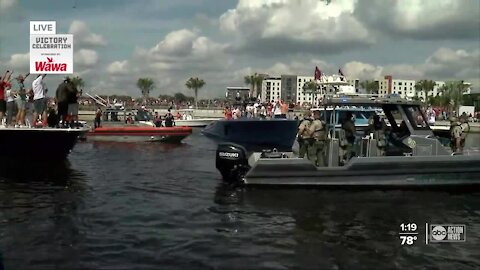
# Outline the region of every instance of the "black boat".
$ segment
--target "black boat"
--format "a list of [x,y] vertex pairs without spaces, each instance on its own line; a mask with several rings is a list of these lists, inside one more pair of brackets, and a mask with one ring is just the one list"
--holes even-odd
[[0,128],[0,140],[2,143],[2,150],[0,156],[4,158],[25,159],[50,160],[58,160],[65,159],[74,147],[80,137],[84,136],[89,130],[88,128],[46,128]]
[[303,185],[357,187],[363,186],[388,187],[461,186],[480,185],[480,154],[474,152],[454,153],[448,148],[441,144],[428,125],[425,116],[420,109],[420,103],[397,98],[330,97],[324,100],[323,104],[325,109],[329,107],[342,107],[346,105],[363,106],[375,106],[382,109],[388,122],[387,139],[387,144],[385,149],[380,150],[376,140],[369,136],[364,136],[357,125],[357,131],[361,136],[357,136],[354,151],[355,155],[342,166],[341,162],[346,150],[341,144],[345,134],[334,125],[329,126],[326,153],[327,167],[317,167],[307,159],[298,158],[293,152],[273,149],[260,152],[251,152],[239,145],[232,143],[225,143],[218,146],[216,160],[216,166],[223,178],[227,182],[245,185]]
[[282,151],[290,151],[296,137],[298,124],[298,120],[276,119],[239,118],[241,119],[223,120],[219,120],[212,123],[203,129],[202,133],[206,136],[221,142],[233,142],[243,146],[250,150],[260,150],[266,148],[276,148]]

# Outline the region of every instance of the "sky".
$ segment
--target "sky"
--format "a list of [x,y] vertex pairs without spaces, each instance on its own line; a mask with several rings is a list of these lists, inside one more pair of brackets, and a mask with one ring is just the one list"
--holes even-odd
[[[316,65],[326,74],[335,74],[340,67],[348,78],[377,79],[387,75],[400,79],[465,80],[472,83],[473,89],[480,89],[480,1],[476,0],[220,0],[134,0],[0,0],[0,71],[2,75],[6,69],[14,69],[17,74],[29,72],[29,20],[51,20],[57,22],[57,34],[69,33],[74,35],[74,73],[85,80],[84,93],[140,96],[140,90],[135,86],[138,78],[152,78],[156,85],[150,96],[180,92],[189,95],[194,94],[184,86],[189,77],[200,77],[207,83],[199,92],[199,98],[223,97],[227,86],[244,86],[244,76],[257,72],[272,75],[312,75]],[[47,76],[46,83],[50,89],[55,89],[62,79],[62,75]]]

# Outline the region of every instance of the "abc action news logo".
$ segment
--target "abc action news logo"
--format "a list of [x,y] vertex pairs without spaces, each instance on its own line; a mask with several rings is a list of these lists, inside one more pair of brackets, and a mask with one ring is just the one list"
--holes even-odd
[[430,224],[429,229],[429,238],[430,242],[466,242],[466,226],[462,224],[463,225],[457,224]]

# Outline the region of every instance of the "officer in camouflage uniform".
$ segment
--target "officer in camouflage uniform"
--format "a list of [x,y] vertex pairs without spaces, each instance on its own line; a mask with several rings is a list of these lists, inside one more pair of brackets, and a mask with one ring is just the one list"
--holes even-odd
[[313,142],[308,149],[308,158],[317,166],[325,166],[325,150],[327,134],[326,127],[325,123],[320,120],[320,111],[314,111],[314,119],[309,129],[309,132],[313,138]]
[[312,137],[309,133],[308,130],[312,123],[311,115],[310,111],[308,111],[304,113],[303,120],[299,126],[298,130],[297,139],[299,146],[299,156],[300,158],[304,158],[305,154],[307,153],[308,145],[310,142]]
[[460,151],[463,151],[463,149],[465,145],[466,138],[470,130],[470,127],[468,122],[468,118],[466,117],[465,117],[461,119],[461,124],[460,126],[462,131],[461,136],[461,144],[460,142],[461,147]]
[[462,150],[461,144],[462,130],[461,126],[456,117],[451,117],[450,120],[450,125],[451,123],[450,130],[450,136],[451,142],[450,144],[453,152],[458,152]]

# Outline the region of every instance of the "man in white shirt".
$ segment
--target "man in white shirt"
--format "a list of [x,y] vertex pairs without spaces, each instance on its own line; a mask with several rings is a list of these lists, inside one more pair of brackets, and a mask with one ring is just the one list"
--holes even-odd
[[6,115],[7,113],[6,122],[7,126],[11,126],[12,124],[13,117],[16,113],[16,102],[15,104],[16,93],[17,92],[12,89],[8,89],[6,92]]
[[46,109],[47,107],[47,100],[45,96],[45,91],[43,81],[44,77],[45,79],[46,74],[42,74],[44,75],[38,75],[36,79],[32,82],[32,87],[34,95],[33,99],[34,101],[33,126],[34,125],[35,126],[39,116],[41,115],[42,119],[42,125],[46,127],[47,121]]

